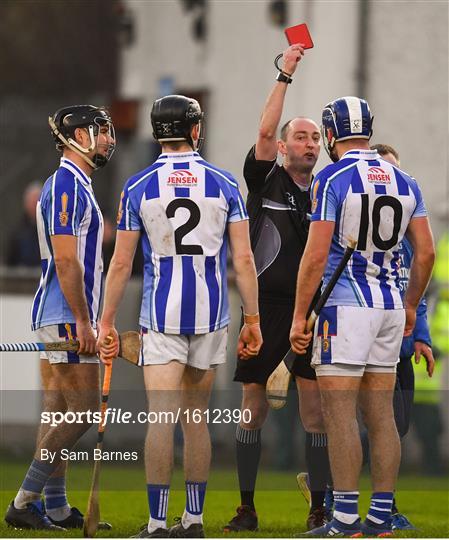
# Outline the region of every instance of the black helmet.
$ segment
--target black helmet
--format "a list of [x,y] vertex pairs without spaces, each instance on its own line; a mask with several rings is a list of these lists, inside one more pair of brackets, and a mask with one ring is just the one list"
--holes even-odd
[[[65,145],[80,155],[94,168],[103,167],[110,159],[115,148],[115,135],[114,129],[111,117],[105,108],[91,105],[75,105],[62,108],[55,112],[53,116],[49,118],[49,124],[58,150],[62,151]],[[95,139],[98,135],[100,126],[108,125],[110,137],[114,140],[114,142],[110,143],[107,155],[95,154],[91,161],[86,155],[96,147],[96,141]],[[77,143],[74,139],[74,133],[76,128],[83,128],[88,128],[90,139],[90,144],[88,148],[84,148]]]
[[195,99],[180,95],[169,95],[154,101],[151,112],[151,120],[154,138],[160,142],[169,142],[182,141],[186,140],[192,147],[194,146],[190,134],[192,126],[199,123],[204,118],[199,104]]

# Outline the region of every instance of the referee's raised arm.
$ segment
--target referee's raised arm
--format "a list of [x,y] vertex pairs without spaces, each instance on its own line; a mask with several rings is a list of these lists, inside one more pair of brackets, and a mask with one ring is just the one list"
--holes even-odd
[[277,76],[276,83],[269,95],[262,112],[256,144],[255,151],[256,160],[273,160],[277,157],[278,147],[276,134],[281,117],[286,93],[288,85],[292,82],[292,76],[296,71],[298,63],[304,55],[304,50],[300,45],[296,44],[291,46],[284,51],[282,59],[282,69]]

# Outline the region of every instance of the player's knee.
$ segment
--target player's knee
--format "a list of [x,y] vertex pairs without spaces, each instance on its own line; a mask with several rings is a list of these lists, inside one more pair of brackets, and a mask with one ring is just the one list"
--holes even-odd
[[323,401],[320,408],[320,416],[323,424],[323,428],[333,423],[336,423],[334,422],[340,418],[335,419],[335,412],[330,404],[325,401]]
[[100,407],[100,397],[99,393],[95,392],[89,392],[86,396],[85,402],[79,405],[81,409],[81,410],[88,411],[98,411]]
[[322,413],[320,409],[316,411],[311,411],[309,410],[304,413],[300,411],[301,420],[303,427],[306,432],[313,433],[321,433],[325,432],[325,428],[324,419]]
[[45,395],[44,397],[42,410],[46,412],[58,411],[63,412],[67,411],[67,404],[63,398],[55,395]]
[[181,425],[183,433],[185,437],[194,437],[203,436],[204,434],[208,434],[209,430],[208,425],[208,417],[203,413],[199,411],[193,411],[191,415],[182,415],[181,420]]
[[267,406],[264,404],[258,404],[252,403],[251,406],[244,406],[242,409],[242,413],[241,417],[240,426],[244,429],[250,430],[259,429],[263,426],[267,416],[268,410]]
[[319,395],[315,396],[315,394],[310,394],[311,399],[307,401],[303,399],[304,395],[300,397],[299,406],[299,413],[302,425],[306,432],[317,433],[321,433],[325,432],[325,425],[321,401]]
[[381,412],[375,409],[363,409],[362,412],[362,418],[364,423],[368,430],[372,433],[379,430],[383,431],[389,427],[396,426],[396,424],[392,410],[385,409]]
[[89,430],[92,425],[98,425],[99,417],[95,418],[95,414],[99,415],[99,406],[100,408],[99,398],[91,397],[91,398],[82,403],[73,403],[71,407],[66,411],[65,416],[67,418],[76,418],[76,425],[79,435],[80,436]]

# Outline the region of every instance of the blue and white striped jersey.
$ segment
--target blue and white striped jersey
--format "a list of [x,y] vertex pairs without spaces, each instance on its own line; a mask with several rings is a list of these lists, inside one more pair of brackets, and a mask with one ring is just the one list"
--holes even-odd
[[208,163],[197,152],[163,154],[148,168],[132,177],[126,182],[121,198],[118,219],[118,230],[142,231],[142,245],[144,257],[144,280],[140,322],[141,326],[160,332],[171,334],[200,334],[214,331],[226,326],[230,321],[227,293],[227,223],[248,219],[244,203],[236,181],[231,174]]
[[312,207],[312,221],[336,221],[335,228],[324,278],[325,286],[339,262],[350,238],[358,241],[356,250],[328,300],[327,305],[346,305],[388,309],[401,309],[403,305],[399,289],[399,245],[411,219],[427,215],[420,190],[415,180],[406,173],[383,160],[375,150],[350,150],[338,162],[327,167],[317,174],[311,187]]
[[45,182],[37,208],[37,224],[41,257],[42,272],[39,287],[35,296],[32,308],[32,330],[58,323],[74,323],[75,319],[61,290],[56,271],[50,237],[54,235],[72,235],[77,237],[77,245],[78,257],[84,272],[84,288],[92,326],[96,326],[102,289],[103,262],[102,258],[103,218],[92,189],[91,180],[74,162],[62,157],[59,169]]

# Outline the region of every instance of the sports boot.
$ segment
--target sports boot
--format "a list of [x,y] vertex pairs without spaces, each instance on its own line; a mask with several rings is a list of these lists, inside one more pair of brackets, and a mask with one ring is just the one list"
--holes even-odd
[[168,529],[168,538],[205,538],[203,524],[199,523],[194,523],[189,526],[185,529],[182,523],[182,518],[179,517],[174,519],[177,524]]
[[244,505],[240,505],[236,510],[237,513],[223,529],[223,532],[258,531],[258,519],[257,514],[250,506]]
[[[59,521],[55,520],[48,516],[51,521],[55,524],[66,529],[82,529],[84,524],[84,517],[82,513],[75,507],[71,507],[71,511],[70,515],[66,518]],[[112,529],[112,525],[106,522],[99,522],[97,529],[100,530],[108,530]]]
[[168,538],[168,529],[160,528],[158,528],[151,532],[152,533],[148,532],[148,525],[146,522],[141,528],[139,532],[135,535],[131,536],[131,538]]
[[340,537],[345,537],[358,538],[362,536],[360,518],[358,519],[351,525],[341,522],[334,517],[330,522],[320,527],[311,530],[305,533],[299,534],[298,537],[331,537],[335,536]]
[[327,523],[326,516],[326,509],[323,507],[319,507],[309,513],[306,523],[307,529],[309,531],[319,527],[321,527]]
[[53,524],[46,514],[44,513],[42,505],[40,501],[31,502],[27,504],[25,509],[17,509],[14,505],[14,501],[12,501],[8,508],[5,518],[7,524],[13,527],[21,529],[43,529],[62,532],[66,530],[65,528]]

